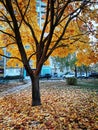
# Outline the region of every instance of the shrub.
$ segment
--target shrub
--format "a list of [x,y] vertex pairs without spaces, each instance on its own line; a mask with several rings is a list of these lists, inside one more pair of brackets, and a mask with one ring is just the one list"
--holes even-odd
[[71,78],[67,78],[66,81],[68,85],[76,85],[77,83],[77,79],[74,77],[69,77]]

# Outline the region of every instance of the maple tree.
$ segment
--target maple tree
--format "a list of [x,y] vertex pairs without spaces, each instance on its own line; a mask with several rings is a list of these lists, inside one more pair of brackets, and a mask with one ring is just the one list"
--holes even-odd
[[[97,11],[90,9],[91,5],[95,5],[97,1],[95,0],[69,0],[65,1],[59,0],[45,0],[46,4],[45,22],[44,22],[42,30],[41,31],[37,23],[36,2],[35,0],[4,0],[0,0],[0,26],[1,24],[0,33],[0,55],[10,59],[7,63],[8,66],[14,66],[18,65],[20,67],[24,67],[28,73],[31,79],[32,87],[32,104],[33,106],[40,105],[41,103],[39,84],[39,75],[42,67],[45,62],[46,62],[50,55],[55,55],[67,56],[69,52],[70,53],[74,52],[78,46],[81,46],[81,43],[87,43],[89,40],[88,35],[94,30],[91,30],[92,26],[93,25],[89,22],[90,18],[97,22]],[[8,49],[5,51],[10,52],[11,55],[4,55],[2,51],[2,47]],[[35,66],[35,71],[32,71],[32,66],[30,65],[30,61],[34,62],[33,63],[33,69]],[[86,29],[82,26],[80,25],[85,25],[86,23],[87,25]],[[79,43],[76,47],[74,43]],[[94,16],[90,15],[93,11]],[[92,53],[92,57],[94,57],[93,51]],[[48,34],[45,36],[46,32]]]

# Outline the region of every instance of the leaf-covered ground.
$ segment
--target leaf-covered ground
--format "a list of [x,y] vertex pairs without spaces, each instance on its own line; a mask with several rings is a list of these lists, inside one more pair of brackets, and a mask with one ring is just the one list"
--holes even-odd
[[65,85],[65,82],[42,82],[41,84],[40,82],[41,89],[42,105],[40,106],[35,107],[31,107],[31,88],[29,87],[26,89],[15,94],[11,94],[7,96],[3,97],[0,98],[0,130],[98,130],[98,93],[89,91],[87,90],[77,88],[79,87]]

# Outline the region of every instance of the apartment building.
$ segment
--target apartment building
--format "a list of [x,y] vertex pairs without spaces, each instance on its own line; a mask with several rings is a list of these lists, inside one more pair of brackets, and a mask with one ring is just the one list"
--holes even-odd
[[42,25],[44,21],[44,17],[46,8],[46,4],[41,0],[36,0],[36,10],[38,14],[37,19],[38,19],[38,23],[41,29],[42,29]]

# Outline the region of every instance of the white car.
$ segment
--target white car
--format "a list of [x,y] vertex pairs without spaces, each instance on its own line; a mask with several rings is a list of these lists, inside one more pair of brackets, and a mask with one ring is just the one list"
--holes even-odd
[[69,74],[65,74],[61,77],[64,78],[75,77],[75,74],[73,73],[67,73]]

